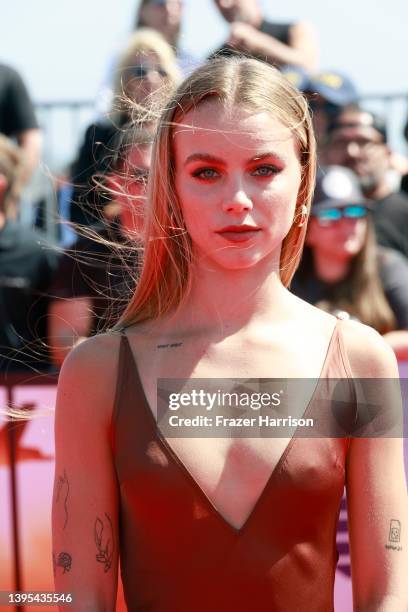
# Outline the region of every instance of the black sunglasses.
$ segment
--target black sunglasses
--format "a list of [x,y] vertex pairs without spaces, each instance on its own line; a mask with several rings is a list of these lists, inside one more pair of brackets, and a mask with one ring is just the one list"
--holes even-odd
[[160,67],[154,68],[148,65],[138,64],[131,66],[127,69],[127,73],[129,77],[140,79],[147,77],[149,73],[154,72],[158,73],[162,77],[167,77],[168,75],[167,71]]

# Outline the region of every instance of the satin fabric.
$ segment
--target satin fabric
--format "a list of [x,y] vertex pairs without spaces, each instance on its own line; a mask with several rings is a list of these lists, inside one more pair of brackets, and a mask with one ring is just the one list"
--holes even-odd
[[[250,612],[328,612],[332,611],[335,570],[338,557],[336,546],[336,531],[345,478],[348,439],[337,437],[313,438],[293,437],[280,458],[252,512],[242,528],[236,529],[223,519],[159,432],[145,396],[135,361],[126,334],[121,337],[117,391],[112,423],[112,450],[120,491],[120,561],[126,603],[130,612]],[[315,416],[328,408],[322,400],[326,379],[351,377],[341,333],[341,321],[338,320],[331,338],[320,379],[322,390],[317,389],[304,414]]]

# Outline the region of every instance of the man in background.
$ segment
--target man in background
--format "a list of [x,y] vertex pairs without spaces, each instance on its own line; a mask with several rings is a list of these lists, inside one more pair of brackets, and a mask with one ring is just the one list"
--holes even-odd
[[[34,109],[26,87],[21,77],[15,69],[0,63],[0,133],[16,141],[21,153],[21,162],[19,170],[19,175],[15,180],[15,187],[21,191],[28,182],[39,163],[41,152],[41,133],[34,113]],[[15,218],[18,210],[18,199],[11,193],[9,198],[8,213],[11,218]]]
[[46,318],[48,307],[48,293],[57,265],[57,256],[55,251],[47,245],[42,235],[10,219],[9,207],[14,205],[14,196],[19,194],[17,187],[21,173],[22,155],[20,149],[9,139],[0,134],[0,323],[0,372],[47,370],[50,366],[46,344]]
[[355,172],[359,178],[364,195],[375,203],[373,217],[378,241],[380,245],[394,249],[408,257],[408,197],[401,191],[395,191],[389,179],[389,172],[392,166],[392,152],[387,143],[387,133],[385,121],[382,117],[370,111],[364,110],[354,104],[342,110],[329,127],[329,137],[327,151],[327,161],[331,164],[341,165],[349,168]]
[[222,16],[230,25],[229,37],[218,51],[211,55],[229,55],[239,52],[266,61],[279,67],[289,65],[301,67],[311,74],[318,70],[319,57],[317,33],[309,23],[302,21],[294,23],[275,23],[268,21],[263,17],[259,0],[214,0],[216,5]]

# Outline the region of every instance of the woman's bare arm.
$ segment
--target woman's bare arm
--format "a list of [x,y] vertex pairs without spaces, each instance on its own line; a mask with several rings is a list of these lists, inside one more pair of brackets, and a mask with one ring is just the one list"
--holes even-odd
[[72,610],[103,611],[115,611],[118,561],[118,506],[117,483],[112,458],[109,435],[116,381],[119,346],[119,338],[113,334],[99,336],[89,339],[80,345],[68,356],[61,371],[58,389],[55,426],[56,460],[52,517],[55,588],[56,592],[73,593],[74,601]]
[[[408,503],[406,479],[404,469],[402,431],[399,437],[388,437],[384,428],[401,415],[402,408],[394,398],[395,387],[392,381],[398,379],[398,370],[394,354],[378,334],[366,326],[348,320],[346,324],[346,344],[353,376],[358,379],[365,379],[362,384],[371,384],[377,397],[384,395],[384,401],[389,397],[389,404],[384,407],[384,415],[376,420],[379,426],[378,435],[352,439],[347,460],[347,493],[354,608],[359,611],[392,612],[405,612],[408,608]],[[391,413],[391,403],[396,405]]]

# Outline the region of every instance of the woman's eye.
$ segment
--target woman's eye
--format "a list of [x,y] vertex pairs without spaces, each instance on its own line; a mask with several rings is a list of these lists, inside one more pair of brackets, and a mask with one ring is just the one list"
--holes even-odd
[[201,169],[195,170],[192,175],[193,176],[200,179],[207,180],[213,179],[218,177],[219,173],[215,170],[211,168],[203,168]]
[[267,177],[271,176],[280,172],[282,170],[281,169],[275,166],[271,165],[262,165],[264,166],[260,166],[253,171],[252,170],[252,175],[256,176]]

